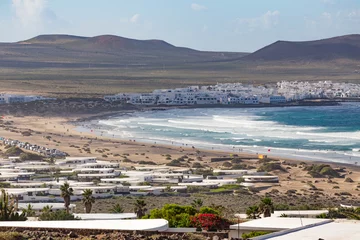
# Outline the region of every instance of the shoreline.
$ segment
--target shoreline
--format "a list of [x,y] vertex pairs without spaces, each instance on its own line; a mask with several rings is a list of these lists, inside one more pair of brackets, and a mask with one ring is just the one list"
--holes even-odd
[[[148,164],[144,162],[152,162],[157,165],[165,165],[171,161],[187,156],[194,160],[182,162],[186,165],[191,168],[193,163],[199,163],[206,168],[222,168],[225,162],[232,162],[227,160],[219,162],[211,162],[211,158],[219,158],[228,157],[232,154],[238,154],[238,158],[243,158],[242,163],[249,167],[257,168],[261,166],[257,155],[252,153],[226,151],[219,149],[210,150],[197,147],[168,145],[159,143],[155,144],[117,139],[105,136],[98,136],[93,133],[82,132],[78,132],[75,126],[70,123],[78,118],[60,118],[14,117],[6,117],[5,121],[13,121],[8,131],[0,127],[0,136],[58,149],[67,153],[71,156],[77,156],[81,157],[92,156],[103,161],[119,162],[122,168],[130,168],[134,166],[143,166]],[[270,173],[278,176],[280,180],[280,185],[273,186],[260,191],[261,195],[268,193],[273,189],[279,190],[280,194],[286,194],[288,190],[297,189],[301,191],[310,187],[307,183],[311,182],[315,186],[320,189],[325,189],[326,194],[335,197],[341,192],[349,192],[353,195],[349,200],[358,195],[357,184],[360,180],[360,166],[351,165],[344,163],[317,161],[306,161],[293,159],[286,157],[275,157],[268,155],[268,159],[273,159],[281,164],[286,171],[271,171]],[[332,189],[333,185],[327,183],[327,178],[314,178],[307,174],[301,166],[300,162],[304,162],[309,166],[313,164],[324,164],[332,166],[334,168],[346,168],[345,174],[353,179],[355,183],[344,183],[340,185],[342,189]],[[20,132],[31,129],[32,136],[23,136]],[[344,182],[344,178],[336,178],[332,181]],[[0,146],[0,149],[4,150],[4,146]],[[166,158],[171,155],[171,160]],[[48,140],[46,136],[52,137]],[[85,151],[89,148],[89,152]]]
[[[168,140],[154,139],[145,139],[138,137],[126,137],[109,133],[112,129],[103,125],[99,125],[97,119],[106,120],[130,114],[141,112],[146,112],[179,109],[198,109],[195,107],[189,107],[187,106],[182,108],[176,107],[172,107],[164,109],[144,108],[137,110],[121,111],[104,114],[78,119],[80,121],[71,121],[77,131],[95,134],[98,136],[104,136],[110,139],[115,139],[123,141],[136,141],[140,143],[151,145],[155,142],[162,145],[172,147],[189,147],[193,146],[198,149],[209,151],[216,149],[218,151],[234,154],[253,154],[251,155],[263,154],[268,155],[274,158],[289,159],[297,161],[315,162],[333,164],[344,164],[353,166],[357,166],[357,162],[360,162],[360,157],[348,155],[352,152],[343,151],[315,149],[305,149],[257,146],[252,148],[251,145],[237,145],[218,143],[183,143],[177,140],[172,141]],[[325,105],[321,104],[315,106],[334,106],[332,102],[330,105]],[[266,106],[269,107],[280,107],[276,105]],[[82,125],[84,123],[90,124],[86,126]],[[287,106],[291,108],[295,106]],[[342,104],[338,103],[335,106]],[[271,149],[271,152],[266,150]],[[215,109],[212,106],[211,109]]]
[[232,105],[216,104],[182,105],[147,105],[149,106],[134,105],[128,104],[135,109],[127,110],[129,109],[120,110],[109,112],[98,113],[91,116],[79,118],[77,121],[88,121],[106,117],[111,117],[128,113],[138,112],[153,111],[162,111],[174,109],[209,109],[238,108],[274,108],[279,107],[283,108],[290,107],[307,107],[315,106],[313,107],[322,106],[337,106],[344,102],[360,102],[360,99],[349,100],[347,99],[335,100],[317,99],[309,100],[293,102],[282,104],[236,104]]

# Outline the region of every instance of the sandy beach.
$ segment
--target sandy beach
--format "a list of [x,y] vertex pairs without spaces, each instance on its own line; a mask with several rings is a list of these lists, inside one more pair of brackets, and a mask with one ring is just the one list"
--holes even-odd
[[[224,162],[211,162],[210,159],[216,157],[229,157],[232,152],[226,152],[213,150],[206,150],[189,147],[142,143],[133,141],[116,139],[99,136],[98,134],[86,132],[78,132],[75,125],[73,125],[69,122],[77,121],[78,117],[40,117],[26,116],[22,117],[8,116],[4,116],[3,122],[8,122],[7,128],[0,128],[0,136],[7,138],[14,139],[51,148],[55,148],[65,152],[72,156],[96,156],[99,160],[114,161],[121,162],[121,166],[126,167],[135,166],[141,161],[151,161],[157,164],[165,164],[169,162],[169,155],[172,159],[176,159],[186,155],[193,158],[195,162],[199,162],[201,165],[216,168],[221,167]],[[343,164],[329,163],[333,168],[345,168],[343,172],[344,178],[335,178],[331,180],[324,178],[313,178],[305,171],[299,160],[283,159],[278,159],[281,164],[286,171],[280,171],[276,170],[271,173],[279,176],[280,181],[279,185],[266,188],[259,193],[264,194],[276,188],[280,193],[289,194],[289,190],[297,195],[310,196],[315,193],[331,199],[354,200],[358,197],[359,190],[357,187],[360,180],[360,168],[356,166]],[[254,168],[261,166],[256,155],[244,153],[237,153],[240,158],[249,158],[241,161],[243,163]],[[30,131],[32,136],[23,136],[23,131]],[[354,182],[344,182],[347,177],[351,178]],[[306,165],[310,165],[315,162],[306,161]],[[343,192],[351,193],[351,195],[344,195]],[[4,146],[0,146],[0,149],[4,150]],[[81,116],[84,117],[91,117],[91,115]],[[314,190],[313,185],[318,190]],[[271,158],[271,154],[267,157]]]

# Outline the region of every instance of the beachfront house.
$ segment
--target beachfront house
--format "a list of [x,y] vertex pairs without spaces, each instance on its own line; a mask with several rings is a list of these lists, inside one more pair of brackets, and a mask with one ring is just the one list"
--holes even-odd
[[79,165],[83,164],[92,163],[96,163],[96,157],[67,157],[63,160],[57,160],[55,164],[61,167],[62,168],[73,168]]

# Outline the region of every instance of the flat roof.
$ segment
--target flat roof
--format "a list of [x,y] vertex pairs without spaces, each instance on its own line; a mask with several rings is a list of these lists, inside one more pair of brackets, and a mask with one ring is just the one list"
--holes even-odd
[[78,190],[93,189],[115,189],[116,187],[115,185],[99,186],[93,185],[95,186],[79,186],[73,187],[74,190]]
[[[74,214],[74,216],[79,217],[83,220],[107,220],[124,219],[136,219],[137,217],[138,216],[134,213],[109,213],[111,214],[103,213],[92,213],[88,214]],[[62,204],[63,206],[65,205],[63,204]]]
[[278,176],[272,175],[271,176],[267,175],[244,175],[243,178],[263,178],[261,179],[268,178],[278,178]]
[[218,183],[213,182],[211,183],[212,182],[207,183],[203,182],[192,182],[190,183],[178,183],[179,186],[217,186],[220,184]]
[[51,189],[49,188],[5,188],[4,190],[9,194],[23,194],[29,192],[33,192],[48,191]]
[[[323,213],[328,213],[328,210],[286,210],[282,211],[273,211],[275,212],[271,214],[271,218],[277,218],[281,216],[283,214],[295,216],[310,216],[319,215]],[[246,220],[247,216],[245,213],[239,213],[241,214],[234,214],[235,217],[239,217]]]
[[168,228],[168,221],[161,219],[141,219],[137,220],[91,220],[57,221],[0,221],[0,227],[9,227],[32,228],[42,228],[65,229],[88,229],[105,230],[142,231],[166,231]]
[[[65,209],[64,203],[19,203],[18,206],[19,209],[27,209],[27,206],[30,204],[34,210],[41,210],[46,206],[51,206],[53,210],[61,209]],[[76,205],[71,203],[69,207],[72,208],[76,207]]]
[[[244,230],[265,231],[277,231],[296,228],[314,224],[322,224],[330,221],[332,221],[327,219],[307,218],[295,218],[275,217],[269,217],[267,218],[263,218],[240,223],[240,229]],[[238,229],[238,224],[230,225],[230,229]]]
[[294,231],[289,231],[279,232],[276,234],[272,234],[266,238],[258,238],[260,239],[283,240],[305,240],[312,239],[337,240],[360,239],[360,221],[342,220],[336,220],[336,221],[325,224],[305,228]]
[[138,181],[141,179],[137,178],[132,178],[128,177],[130,178],[117,178],[99,179],[103,182],[129,182]]
[[[66,161],[67,160],[84,160],[91,159],[95,159],[98,157],[66,157],[65,159],[61,159]],[[58,160],[56,161],[60,161],[62,160]]]
[[233,170],[225,169],[227,170],[221,169],[214,169],[213,172],[216,173],[222,172],[223,173],[242,173],[253,172],[255,171],[247,170]]
[[328,210],[324,209],[325,210],[292,210],[278,211],[274,211],[274,213],[270,216],[273,217],[279,217],[283,214],[290,215],[302,215],[300,216],[309,215],[319,215],[323,213],[328,213]]

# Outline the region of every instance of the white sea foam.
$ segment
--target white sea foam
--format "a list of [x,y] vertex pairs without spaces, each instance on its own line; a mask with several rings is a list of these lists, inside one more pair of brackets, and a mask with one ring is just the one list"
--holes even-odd
[[[101,120],[97,122],[97,126],[102,126],[105,128],[111,128],[114,135],[126,138],[140,139],[143,141],[169,143],[180,145],[184,144],[189,146],[194,145],[195,147],[208,148],[224,149],[235,151],[243,150],[248,152],[259,153],[266,153],[279,156],[312,159],[331,160],[348,159],[359,158],[358,153],[360,141],[360,131],[354,132],[327,132],[328,129],[323,127],[301,126],[294,126],[282,124],[273,121],[265,120],[267,114],[275,109],[208,109],[199,111],[198,109],[174,109],[170,110],[157,112],[138,112],[128,116],[122,116],[108,120]],[[348,146],[349,152],[331,151],[331,146],[337,146],[336,150]],[[276,111],[286,111],[287,109],[276,109]],[[337,107],[333,107],[331,111],[336,111]],[[270,146],[263,146],[270,143]],[[330,151],[325,149],[330,147]],[[261,114],[257,117],[255,114]]]

